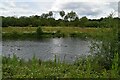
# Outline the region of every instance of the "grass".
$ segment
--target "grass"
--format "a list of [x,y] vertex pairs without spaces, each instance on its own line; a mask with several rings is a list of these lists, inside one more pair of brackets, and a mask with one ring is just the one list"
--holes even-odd
[[0,79],[2,79],[2,57],[0,53]]
[[17,58],[14,54],[12,58],[8,57],[3,57],[3,79],[6,78],[46,78],[50,79],[57,78],[120,78],[120,76],[118,72],[119,70],[118,61],[119,57],[118,59],[118,54],[117,52],[114,56],[113,63],[110,70],[105,69],[105,68],[98,63],[98,59],[96,59],[90,56],[88,58],[82,59],[77,60],[74,64],[70,64],[62,62],[57,62],[56,64],[56,59],[52,62],[53,61],[48,61],[44,62],[40,60],[38,60],[34,57],[30,60],[29,61],[25,61],[21,59]]
[[[71,64],[66,63],[62,62],[55,62],[57,61],[55,57],[55,59],[54,62],[50,61],[42,62],[44,61],[38,60],[34,57],[33,56],[32,60],[26,61],[23,60],[18,58],[14,55],[12,58],[8,57],[3,57],[3,78],[47,78],[51,79],[56,78],[118,78],[119,80],[120,76],[120,69],[118,63],[119,65],[119,57],[118,53],[115,53],[112,61],[112,65],[106,65],[111,67],[108,70],[102,63],[98,62],[101,60],[100,56],[96,56],[92,57],[93,56],[88,56],[87,58],[81,59],[81,58],[76,61],[75,63]],[[76,37],[81,36],[79,37],[84,37],[88,36],[96,39],[97,38],[104,40],[108,42],[112,42],[109,40],[114,39],[114,34],[110,35],[110,28],[87,28],[69,27],[42,27],[42,29],[44,33],[42,36],[54,37],[59,36],[63,36],[63,34],[72,37]],[[37,27],[10,27],[6,28],[3,28],[3,36],[10,37],[19,38],[20,36],[28,37],[26,38],[31,37],[35,38],[36,36],[35,34]]]
[[[103,33],[110,31],[110,28],[86,28],[72,27],[42,27],[42,31],[45,33],[41,36],[46,37],[77,37],[84,38],[88,37],[93,38],[100,37],[104,34]],[[30,38],[35,38],[34,32],[35,33],[37,29],[37,27],[7,27],[6,29],[6,27],[2,29],[3,36],[3,40],[5,38],[9,38],[9,36],[12,36],[17,35],[13,33],[16,32],[17,34],[24,35],[21,37],[25,38],[32,37]],[[103,32],[100,32],[101,31]],[[15,35],[12,35],[13,34]],[[34,35],[31,35],[32,34]]]
[[[103,28],[87,28],[73,27],[42,27],[42,30],[45,32],[55,32],[59,30],[63,33],[67,33],[65,34],[69,33],[73,33],[75,32],[78,33],[76,32],[87,33],[96,32],[100,30],[101,29]],[[2,32],[10,33],[14,31],[19,32],[17,33],[30,32],[28,33],[35,32],[37,29],[37,27],[4,27],[6,28],[2,28]],[[104,28],[105,31],[110,29],[108,28]]]

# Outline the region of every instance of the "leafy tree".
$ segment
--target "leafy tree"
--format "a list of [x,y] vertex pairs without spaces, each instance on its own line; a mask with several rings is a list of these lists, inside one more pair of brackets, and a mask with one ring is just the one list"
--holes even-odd
[[41,16],[35,15],[34,18],[39,19],[40,17]]
[[42,27],[38,27],[36,31],[37,37],[37,38],[41,38],[41,37],[43,33],[42,29],[40,28]]
[[39,17],[44,18],[48,18],[49,14],[46,14],[44,13]]
[[48,14],[50,18],[53,16],[53,12],[51,11],[50,10]]
[[60,11],[59,13],[63,20],[64,15],[65,17],[65,12],[64,11]]
[[97,28],[100,27],[100,23],[97,21],[88,21],[83,25],[86,27],[93,27]]
[[72,11],[70,12],[65,16],[71,21],[75,20],[78,16],[75,12]]
[[86,16],[85,16],[80,19],[80,23],[81,27],[86,27],[86,26],[88,22],[88,20]]
[[68,21],[68,16],[67,14],[64,18],[65,21]]
[[63,19],[54,20],[56,19],[51,16],[53,16],[53,12],[51,11],[48,12],[50,13],[43,13],[41,16],[35,15],[27,17],[26,16],[22,16],[18,18],[14,16],[8,17],[6,17],[2,16],[2,27],[6,27],[11,26],[15,27],[17,26],[22,27],[33,26],[31,27],[42,26],[74,26],[89,27],[104,27],[108,28],[106,27],[112,28],[114,26],[113,21],[116,22],[120,21],[120,20],[117,16],[117,18],[112,18],[112,15],[114,14],[110,14],[109,17],[98,19],[87,19],[87,17],[85,16],[80,19],[79,19],[78,15],[74,12],[72,11],[68,13],[67,12],[66,16],[64,11],[60,11],[59,13],[60,15]]

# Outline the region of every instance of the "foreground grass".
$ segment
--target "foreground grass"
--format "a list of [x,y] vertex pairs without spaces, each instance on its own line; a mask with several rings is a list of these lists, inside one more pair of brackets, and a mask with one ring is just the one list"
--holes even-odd
[[7,57],[3,57],[3,78],[47,78],[51,79],[56,78],[120,78],[120,76],[118,72],[119,71],[118,68],[119,68],[118,65],[118,54],[115,54],[113,61],[113,65],[112,63],[111,69],[108,70],[106,69],[98,63],[98,58],[88,57],[89,58],[77,60],[74,64],[70,64],[62,62],[63,63],[59,62],[56,62],[56,58],[52,63],[52,61],[48,61],[44,62],[40,60],[38,60],[34,57],[33,56],[32,60],[26,61],[23,60],[18,58],[14,55],[13,54],[13,58]]

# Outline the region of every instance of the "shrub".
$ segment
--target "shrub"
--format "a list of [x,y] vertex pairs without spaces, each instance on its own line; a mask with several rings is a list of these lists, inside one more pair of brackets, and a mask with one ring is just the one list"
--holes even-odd
[[21,36],[17,31],[13,31],[11,34],[12,39],[17,39],[21,37]]
[[43,33],[42,29],[40,28],[42,27],[38,27],[36,31],[37,37],[37,38],[41,38]]
[[109,22],[112,22],[110,24],[114,25],[114,26],[110,28],[110,32],[106,32],[102,31],[105,29],[101,29],[98,33],[102,36],[98,39],[94,39],[94,41],[92,43],[91,50],[92,52],[90,53],[97,54],[95,55],[99,57],[99,61],[100,65],[104,66],[105,68],[109,70],[112,65],[112,60],[114,57],[114,53],[118,52],[118,36],[117,23],[112,20],[114,19],[109,19]]
[[60,30],[57,30],[55,34],[54,33],[54,37],[58,37],[58,38],[66,36],[65,35],[63,32],[62,34]]
[[37,35],[42,35],[43,33],[42,29],[40,28],[42,27],[38,27],[36,31]]

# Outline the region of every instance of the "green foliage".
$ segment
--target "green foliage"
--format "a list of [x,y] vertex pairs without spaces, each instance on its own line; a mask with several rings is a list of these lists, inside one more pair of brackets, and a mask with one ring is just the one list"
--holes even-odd
[[66,36],[63,34],[65,33],[63,33],[59,30],[57,30],[54,34],[53,32],[53,37],[58,37],[58,38]]
[[12,36],[8,36],[14,39],[19,39],[21,36],[21,34],[15,31],[13,31],[10,35]]
[[92,56],[88,56],[87,58],[79,58],[79,60],[78,60],[73,64],[64,63],[56,62],[56,55],[55,57],[55,61],[51,62],[53,61],[46,61],[46,62],[39,60],[35,58],[35,54],[32,59],[32,60],[27,61],[23,61],[23,60],[18,58],[14,55],[12,58],[8,57],[3,57],[3,68],[2,66],[3,72],[3,79],[6,78],[47,78],[51,79],[56,78],[120,78],[120,76],[118,72],[119,71],[118,68],[118,54],[115,54],[114,57],[113,62],[111,67],[112,68],[108,70],[103,67],[99,65],[98,60],[99,59]]
[[39,35],[43,34],[42,28],[40,27],[38,27],[36,31],[37,35]]
[[65,15],[65,12],[64,11],[60,11],[59,13],[62,18],[63,19]]
[[111,73],[113,78],[117,78],[119,75],[118,76],[119,70],[119,55],[120,54],[116,53],[115,52],[114,57],[112,61],[112,69]]
[[78,37],[83,39],[90,38],[94,39],[98,38],[99,39],[103,37],[103,33],[105,35],[109,33],[111,33],[111,29],[109,28],[88,28],[72,27],[40,27],[42,28],[42,32],[43,32],[42,34],[40,29],[40,34],[42,35],[37,35],[36,30],[37,32],[38,27],[21,27],[23,28],[19,27],[6,27],[8,28],[3,28],[2,31],[2,37],[4,40],[9,39],[14,39],[16,38],[11,36],[13,36],[12,32],[13,34],[13,31],[17,32],[19,34],[17,38],[16,39],[22,39],[22,40],[26,39],[30,39],[34,40],[32,39],[42,38],[40,37],[44,38],[59,37]]
[[80,21],[80,26],[82,27],[86,27],[88,22],[88,20],[86,16],[85,16],[81,18]]
[[51,11],[48,13],[51,18],[53,16],[53,12]]
[[[96,21],[89,21],[87,22],[86,22],[85,26],[88,27],[94,27],[99,28],[100,26],[100,22]],[[103,27],[102,24],[101,27]]]
[[85,16],[81,18],[79,18],[76,12],[72,11],[65,14],[65,11],[61,11],[60,10],[59,15],[63,18],[61,19],[56,20],[53,16],[53,12],[51,11],[47,12],[49,13],[44,13],[40,16],[36,15],[27,17],[23,16],[22,16],[18,18],[11,16],[13,17],[6,17],[2,16],[2,27],[7,27],[11,26],[15,27],[19,26],[22,27],[33,26],[31,27],[44,26],[53,26],[51,27],[58,26],[66,26],[81,27],[105,27],[110,28],[114,26],[112,23],[113,21],[117,22],[120,21],[120,19],[117,17],[113,19],[112,18],[111,16],[114,14],[110,14],[109,17],[97,19],[87,19],[87,17]]
[[68,13],[65,17],[65,19],[70,21],[74,21],[78,16],[75,12],[72,11]]
[[[81,39],[85,39],[90,38],[90,34],[84,33],[72,33],[71,32],[70,37],[77,37]],[[92,38],[92,37],[91,36],[91,38]]]
[[0,79],[2,79],[2,55],[0,53]]
[[108,31],[104,32],[104,29],[99,30],[98,34],[101,34],[101,37],[95,38],[92,43],[91,50],[93,52],[90,52],[94,55],[95,53],[95,55],[101,57],[99,59],[99,63],[107,69],[109,70],[110,68],[111,65],[112,67],[112,60],[114,57],[114,53],[118,52],[118,34],[117,25],[116,21],[113,20],[113,18],[108,19],[109,23],[110,21],[109,25],[111,28],[110,27],[110,32]]
[[38,27],[36,31],[37,37],[37,38],[41,38],[43,33],[42,29],[40,28],[42,27]]

